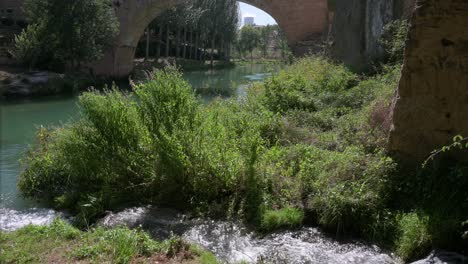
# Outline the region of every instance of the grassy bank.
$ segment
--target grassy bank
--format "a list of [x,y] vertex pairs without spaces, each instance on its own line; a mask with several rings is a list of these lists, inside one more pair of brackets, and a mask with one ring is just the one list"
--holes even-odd
[[160,242],[152,240],[147,234],[139,230],[130,230],[124,227],[106,229],[101,227],[91,229],[85,232],[77,229],[64,221],[56,219],[50,226],[28,226],[14,232],[6,233],[0,233],[0,263],[157,263],[196,263],[213,264],[218,263],[213,255],[195,246],[189,244],[178,238],[174,238]]
[[25,196],[46,201],[55,207],[68,209],[76,214],[79,225],[98,218],[107,210],[112,210],[124,204],[163,204],[205,215],[242,218],[249,225],[265,232],[277,229],[300,227],[303,221],[312,222],[337,235],[362,237],[391,247],[406,260],[420,257],[433,247],[462,251],[468,241],[462,236],[467,229],[463,224],[468,218],[466,165],[452,162],[444,153],[425,167],[404,168],[385,151],[391,124],[391,105],[400,72],[400,67],[384,67],[380,73],[373,76],[357,76],[344,67],[321,58],[304,58],[261,84],[255,85],[244,99],[218,100],[208,105],[202,105],[179,73],[170,69],[155,72],[151,80],[135,86],[133,94],[125,94],[116,90],[86,93],[80,97],[82,118],[58,129],[39,129],[37,142],[23,159],[24,171],[18,185]]

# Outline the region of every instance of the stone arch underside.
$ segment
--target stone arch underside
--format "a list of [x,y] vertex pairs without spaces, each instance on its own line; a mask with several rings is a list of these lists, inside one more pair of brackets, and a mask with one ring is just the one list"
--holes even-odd
[[[137,44],[143,34],[146,27],[150,23],[165,10],[182,2],[181,0],[115,0],[114,4],[117,16],[120,23],[120,31],[115,41],[114,47],[106,53],[102,60],[93,64],[94,73],[103,76],[124,77],[130,74],[133,69],[133,61]],[[301,48],[301,44],[307,41],[321,40],[328,28],[328,0],[242,0],[241,2],[247,3],[265,11],[275,19],[283,30],[294,53],[299,54],[306,51]]]

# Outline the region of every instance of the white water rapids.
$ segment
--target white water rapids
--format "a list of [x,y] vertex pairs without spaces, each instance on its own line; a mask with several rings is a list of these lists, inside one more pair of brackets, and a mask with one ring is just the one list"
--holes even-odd
[[[316,228],[307,227],[294,231],[282,231],[265,236],[261,236],[250,231],[241,225],[233,222],[196,219],[192,219],[173,210],[148,206],[129,208],[117,213],[110,213],[98,223],[110,227],[125,225],[131,228],[139,227],[148,232],[156,239],[164,239],[176,234],[190,242],[198,244],[211,251],[224,263],[238,263],[242,262],[251,263],[298,264],[394,264],[403,263],[400,259],[374,245],[367,245],[357,241],[340,242],[326,235]],[[29,224],[40,225],[50,224],[57,217],[64,217],[64,215],[50,209],[33,209],[17,210],[0,208],[0,231],[14,231]],[[468,258],[455,253],[440,251],[434,251],[426,258],[416,262],[413,264],[468,264]]]

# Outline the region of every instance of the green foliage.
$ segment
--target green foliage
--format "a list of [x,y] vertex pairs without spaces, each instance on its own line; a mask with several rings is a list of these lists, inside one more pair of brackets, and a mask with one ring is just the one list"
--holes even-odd
[[261,49],[263,54],[263,58],[266,58],[268,55],[268,50],[273,34],[275,34],[275,27],[270,25],[266,25],[268,26],[264,26],[259,29],[260,32],[259,45]]
[[55,220],[51,225],[46,227],[28,226],[12,233],[0,233],[0,263],[28,263],[45,261],[43,258],[44,249],[48,247],[56,247],[62,243],[66,243],[80,238],[80,231],[61,220]]
[[468,149],[468,138],[463,138],[463,136],[459,135],[458,135],[453,138],[453,143],[449,145],[443,147],[439,149],[434,150],[428,158],[423,162],[422,167],[426,167],[429,162],[434,161],[437,156],[443,153],[452,152],[455,150],[459,150],[464,151],[462,150]]
[[192,245],[189,250],[194,254],[194,255],[199,256],[199,260],[201,264],[217,264],[219,263],[215,256],[210,252],[205,250],[198,246],[194,245]]
[[140,230],[130,230],[124,227],[113,228],[115,229],[106,230],[102,228],[95,229],[85,235],[84,239],[84,245],[76,249],[71,252],[72,257],[78,260],[84,260],[88,259],[96,261],[104,261],[105,258],[111,257],[111,261],[114,263],[128,263],[136,256],[149,256],[154,253],[168,250],[164,244],[151,240],[148,234]]
[[242,27],[240,31],[239,42],[240,47],[247,52],[251,52],[251,58],[253,61],[253,50],[257,47],[258,47],[260,40],[260,33],[254,27],[250,25],[247,25]]
[[26,14],[31,25],[17,37],[14,53],[17,58],[29,67],[36,67],[56,70],[60,70],[64,65],[69,64],[74,68],[79,66],[83,63],[94,61],[102,57],[104,50],[111,45],[118,30],[118,22],[109,0],[100,0],[96,1],[86,0],[71,1],[49,0],[27,0],[24,5]]
[[300,209],[287,207],[279,210],[268,210],[264,212],[262,216],[261,227],[262,231],[271,231],[276,230],[282,228],[290,228],[288,229],[300,227],[304,218],[304,213]]
[[102,94],[95,92],[83,94],[80,98],[83,115],[82,119],[64,129],[52,131],[41,129],[38,133],[38,143],[24,160],[28,165],[19,183],[20,189],[28,196],[50,200],[58,207],[70,208],[79,213],[82,220],[91,219],[102,213],[105,207],[136,199],[132,194],[136,185],[149,185],[156,180],[153,172],[155,165],[151,160],[151,153],[148,147],[149,137],[139,119],[135,103],[126,96],[114,90],[109,90]]
[[189,244],[176,237],[161,242],[152,240],[148,234],[138,229],[132,230],[125,227],[118,227],[111,229],[106,229],[102,227],[93,228],[82,232],[63,220],[56,219],[50,226],[27,226],[14,232],[6,233],[0,232],[0,263],[47,263],[52,261],[62,263],[82,262],[101,263],[134,263],[139,258],[150,258],[156,256],[165,257],[169,259],[175,257],[181,252],[190,252],[197,262],[204,263],[217,263],[216,258],[211,254],[198,247]]
[[[255,53],[256,62],[262,62],[260,58],[265,59],[269,58],[282,59],[284,62],[291,63],[293,57],[288,44],[287,38],[281,28],[277,24],[257,27],[251,26],[245,26],[238,30],[234,45],[237,58],[243,60],[246,52],[250,52],[252,61]],[[273,52],[268,52],[272,49],[273,47]]]
[[[444,248],[464,252],[468,246],[468,241],[464,235],[467,231],[467,226],[463,224],[468,218],[468,201],[466,191],[468,187],[468,165],[462,157],[466,157],[467,152],[465,139],[461,136],[456,136],[451,144],[435,150],[428,158],[421,167],[412,169],[405,168],[393,178],[389,189],[393,204],[408,211],[417,210],[419,217],[424,217],[426,223],[425,228],[430,239],[428,247]],[[409,259],[425,253],[421,248],[409,248],[410,253],[405,253]]]
[[[170,39],[174,39],[176,51],[176,57],[183,57],[187,52],[186,48],[195,48],[197,53],[204,47],[209,47],[213,49],[209,51],[213,55],[216,48],[218,56],[225,52],[228,44],[234,42],[236,35],[239,20],[238,11],[238,2],[234,0],[194,0],[192,1],[184,1],[180,4],[167,10],[160,15],[149,25],[149,29],[155,30],[156,26],[166,26],[169,31],[165,37]],[[191,38],[192,43],[187,43],[187,39],[184,40],[181,33],[182,30],[188,31],[196,36]],[[190,58],[205,60],[207,50],[203,49],[202,55]],[[183,46],[186,53],[181,54],[180,50]],[[169,56],[169,50],[167,50],[165,55]],[[189,51],[189,56],[193,53]],[[223,55],[228,57],[228,54]]]
[[53,59],[54,45],[55,47],[56,40],[53,35],[47,34],[47,29],[44,23],[39,23],[35,24],[31,24],[18,35],[15,38],[15,48],[12,52],[15,59],[22,62],[26,67],[33,68],[39,65],[49,65],[53,68],[56,63]]
[[322,109],[330,103],[329,99],[333,98],[345,91],[353,85],[357,77],[343,66],[333,64],[326,59],[318,57],[314,58],[306,58],[301,60],[286,70],[281,72],[265,82],[265,103],[273,112],[283,112],[295,109],[299,110],[312,111]]
[[398,224],[399,234],[397,240],[397,246],[396,253],[400,256],[405,260],[412,260],[424,256],[431,247],[431,237],[430,232],[428,227],[429,221],[427,216],[422,216],[416,213],[411,213],[407,214],[403,214],[399,219]]
[[406,45],[406,41],[408,37],[410,26],[409,22],[406,20],[396,20],[391,22],[384,26],[383,33],[380,42],[386,53],[390,63],[403,63],[404,53],[404,49]]
[[251,180],[257,153],[261,150],[263,143],[260,133],[269,129],[268,122],[272,117],[263,112],[253,113],[245,111],[243,107],[253,109],[252,102],[247,101],[241,106],[234,101],[218,102],[204,108],[199,104],[192,90],[175,70],[156,72],[153,79],[144,84],[135,87],[134,99],[115,90],[86,93],[79,98],[82,111],[81,119],[63,128],[51,131],[44,128],[38,131],[38,142],[24,159],[25,169],[18,186],[26,196],[46,200],[58,207],[71,209],[79,214],[83,224],[122,203],[151,202],[159,201],[182,207],[207,205],[209,201],[222,200],[238,192],[238,188]]
[[[83,223],[120,204],[131,202],[161,202],[183,207],[197,208],[201,212],[216,210],[214,204],[230,204],[246,218],[260,224],[262,212],[269,208],[305,207],[320,212],[323,225],[340,225],[344,222],[352,222],[353,213],[343,213],[347,209],[365,211],[367,218],[381,204],[378,194],[387,173],[392,170],[391,162],[376,152],[378,145],[369,152],[361,146],[346,147],[351,144],[361,144],[352,128],[356,121],[351,112],[374,98],[377,93],[365,85],[350,89],[357,78],[344,68],[321,58],[304,60],[260,86],[253,87],[244,100],[215,101],[207,106],[200,105],[194,95],[192,90],[176,71],[169,69],[155,73],[151,81],[135,86],[134,96],[125,95],[115,90],[87,93],[80,97],[83,116],[74,123],[54,131],[43,129],[38,132],[38,142],[24,160],[25,169],[20,181],[20,188],[26,196],[51,201],[55,206],[71,209],[80,215]],[[322,134],[346,138],[340,145],[331,146],[327,138],[310,139],[320,147],[309,147],[302,136],[297,136],[288,129],[288,125],[295,129],[304,129],[304,136],[323,137]],[[303,204],[304,199],[313,202],[317,209]],[[342,97],[348,93],[352,99],[362,98],[362,103]],[[342,188],[347,190],[346,195],[336,196]],[[356,114],[364,124],[366,114]],[[347,163],[350,157],[354,158],[353,163]],[[319,198],[312,194],[322,192]],[[315,107],[303,107],[312,103]],[[301,78],[300,82],[290,80]],[[286,147],[273,147],[279,144]]]
[[[356,234],[395,247],[403,257],[410,258],[426,253],[428,245],[446,248],[464,248],[468,207],[466,196],[468,166],[451,158],[450,151],[439,153],[419,171],[405,171],[385,152],[390,126],[391,103],[400,72],[399,67],[384,67],[381,73],[370,77],[354,75],[344,67],[322,58],[305,58],[265,82],[251,87],[246,97],[227,100],[215,100],[207,105],[201,104],[187,83],[172,69],[156,72],[151,80],[136,86],[133,94],[127,95],[115,90],[87,93],[80,98],[84,114],[76,122],[55,130],[39,129],[37,143],[25,158],[25,169],[20,180],[20,187],[25,196],[49,200],[56,206],[71,209],[86,221],[120,205],[130,203],[158,203],[191,210],[197,213],[241,217],[249,223],[265,231],[299,226],[305,216],[336,234]],[[465,141],[458,136],[454,143],[457,150]],[[408,244],[412,239],[419,239],[415,247]]]
[[311,184],[305,187],[314,192],[314,196],[310,197],[309,206],[318,212],[318,222],[329,229],[334,230],[340,233],[358,233],[370,225],[375,215],[384,207],[386,197],[384,191],[384,186],[388,181],[388,177],[395,165],[391,159],[386,157],[381,153],[370,154],[357,147],[348,147],[342,152],[328,152],[318,151],[317,156],[312,156],[315,162],[306,164],[303,173],[303,178],[313,177]]

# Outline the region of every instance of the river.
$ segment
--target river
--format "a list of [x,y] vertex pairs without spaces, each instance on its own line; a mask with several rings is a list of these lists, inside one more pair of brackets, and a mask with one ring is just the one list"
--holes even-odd
[[[217,257],[229,263],[243,261],[251,262],[264,261],[272,263],[400,263],[397,258],[373,245],[368,245],[355,241],[339,242],[325,235],[317,228],[305,227],[296,231],[281,232],[262,237],[250,232],[239,224],[230,222],[203,220],[186,220],[176,213],[161,213],[160,209],[150,207],[129,208],[122,212],[108,215],[102,222],[110,226],[116,224],[141,225],[156,237],[161,230],[167,234],[171,231],[182,236],[188,240],[200,244],[215,253]],[[17,189],[17,179],[20,172],[19,160],[30,144],[34,143],[34,135],[38,126],[57,126],[78,117],[79,109],[77,97],[57,97],[15,102],[0,102],[1,125],[0,136],[0,231],[11,231],[29,224],[47,224],[62,213],[47,208],[35,202],[23,199]],[[211,71],[186,72],[183,77],[195,88],[201,91],[202,97],[205,102],[213,98],[213,90],[228,96],[242,96],[249,83],[262,80],[276,70],[270,66],[254,64],[227,69]]]

